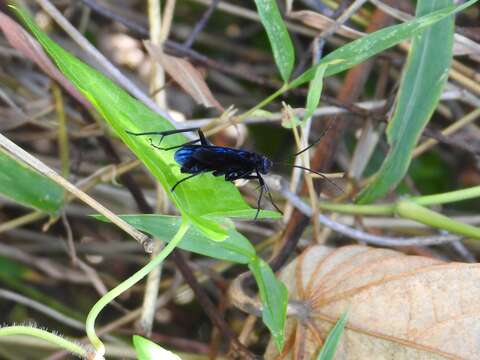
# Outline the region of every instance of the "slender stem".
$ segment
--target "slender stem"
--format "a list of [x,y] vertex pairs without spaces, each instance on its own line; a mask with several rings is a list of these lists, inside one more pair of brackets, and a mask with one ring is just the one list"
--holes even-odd
[[[365,205],[347,204],[340,204],[325,202],[319,202],[319,209],[343,213],[365,215],[390,215],[394,213],[396,204]],[[473,198],[480,197],[480,186],[477,186],[469,188],[444,193],[425,196],[411,197],[409,201],[418,205],[426,206],[442,204],[465,200]]]
[[61,175],[68,179],[70,166],[69,159],[69,142],[67,128],[67,121],[64,108],[64,102],[60,86],[55,83],[54,82],[52,88],[55,101],[55,105],[57,113],[58,123],[58,148],[60,156],[61,164]]
[[325,202],[320,202],[318,207],[322,210],[326,210],[334,212],[361,215],[389,215],[393,214],[394,210],[394,204],[368,205],[345,204],[341,204]]
[[79,345],[72,342],[60,336],[51,333],[45,330],[30,326],[14,325],[16,326],[11,326],[0,328],[0,336],[20,335],[24,335],[36,337],[58,346],[82,357],[87,357],[87,351]]
[[473,198],[480,197],[480,186],[476,186],[470,188],[443,193],[425,196],[413,197],[409,200],[419,205],[433,205],[442,204],[464,200]]
[[[282,87],[272,94],[253,107],[242,114],[235,118],[231,121],[223,123],[217,127],[207,131],[206,135],[209,135],[213,133],[216,133],[228,127],[242,122],[248,118],[256,111],[263,108],[270,103],[276,98],[284,93],[288,88],[288,84],[284,84]],[[208,128],[208,124],[205,129],[206,131]]]
[[479,228],[453,220],[448,217],[426,208],[408,200],[404,199],[397,202],[395,209],[396,211],[401,217],[410,219],[433,227],[453,233],[459,234],[476,239],[480,239],[480,228]]
[[134,274],[111,290],[100,299],[92,308],[87,316],[86,325],[86,334],[97,351],[97,357],[100,359],[105,353],[105,346],[95,333],[95,321],[101,310],[119,295],[131,287],[146,276],[151,271],[161,263],[175,248],[183,238],[190,226],[190,223],[184,221],[175,235],[165,248],[159,253],[157,257],[152,260],[146,265]]
[[238,116],[237,121],[240,122],[247,118],[256,111],[263,108],[264,107],[270,103],[279,96],[283,94],[288,88],[288,84],[285,84],[279,89],[256,105],[249,110],[248,110],[244,113]]

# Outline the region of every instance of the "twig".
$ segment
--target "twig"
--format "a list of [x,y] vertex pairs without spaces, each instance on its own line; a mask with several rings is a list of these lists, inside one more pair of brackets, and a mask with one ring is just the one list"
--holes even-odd
[[469,249],[460,241],[455,241],[451,243],[451,245],[458,254],[460,254],[463,259],[467,262],[472,263],[477,263],[475,255],[471,253]]
[[83,331],[84,329],[84,324],[77,320],[69,317],[43,304],[17,293],[4,289],[0,289],[0,298],[6,299],[14,302],[17,304],[22,304],[43,314],[62,323],[75,329]]
[[[442,130],[440,134],[445,137],[452,134],[468,124],[476,120],[480,115],[480,109],[476,109],[471,112],[449,126]],[[429,149],[437,144],[440,140],[433,139],[429,139],[419,145],[415,148],[413,152],[412,157],[416,157],[420,155]]]
[[106,17],[114,20],[125,26],[129,29],[132,30],[140,35],[147,37],[150,35],[148,29],[134,21],[131,20],[111,11],[106,7],[100,4],[94,0],[80,0],[87,6],[96,12]]
[[176,0],[167,0],[165,4],[163,17],[162,22],[160,37],[160,42],[165,42],[167,39],[169,35],[171,28],[173,18],[174,14],[174,10],[176,5]]
[[61,209],[61,216],[62,222],[64,226],[67,238],[66,246],[67,252],[69,256],[73,266],[77,266],[78,259],[77,256],[76,250],[73,237],[73,233],[66,214],[65,209]]
[[323,39],[331,35],[337,31],[342,25],[350,19],[359,8],[363,6],[364,3],[369,0],[355,0],[338,18],[332,26],[330,26],[322,31],[318,37],[321,39]]
[[48,215],[40,211],[33,211],[33,212],[23,215],[20,216],[9,221],[3,222],[0,226],[0,234],[4,232],[6,232],[29,223],[36,221]]
[[[150,41],[157,46],[161,47],[163,43],[162,24],[161,5],[159,0],[148,0],[148,14],[150,35]],[[151,59],[152,63],[150,83],[150,92],[156,94],[153,96],[156,103],[163,108],[167,108],[165,91],[157,91],[157,89],[163,89],[165,84],[165,73],[162,67],[153,59]]]
[[[335,33],[344,23],[348,21],[363,4],[369,0],[355,0],[335,21],[332,25],[323,30],[319,35],[314,38],[313,44],[314,64],[320,60],[322,51],[328,37]],[[337,10],[341,11],[341,7]]]
[[[156,310],[156,305],[162,274],[162,263],[148,274],[148,275],[143,296],[142,311],[137,325],[142,334],[148,337],[151,336]],[[156,239],[154,250],[152,253],[151,258],[152,259],[160,253],[164,246],[160,240]]]
[[201,18],[195,25],[189,36],[185,41],[183,45],[184,45],[185,48],[190,48],[193,44],[197,36],[203,29],[206,25],[207,25],[208,21],[213,13],[219,2],[219,0],[213,0],[210,4],[208,8],[204,13]]
[[77,284],[86,284],[88,282],[83,273],[64,267],[54,263],[47,259],[32,256],[18,248],[0,243],[0,256],[11,258],[29,266],[33,266],[44,273],[50,278],[68,281]]
[[64,106],[64,102],[61,90],[59,86],[55,83],[52,84],[52,89],[58,121],[58,147],[59,155],[61,163],[61,172],[60,172],[63,177],[68,178],[70,168],[69,155],[69,142],[67,128],[67,120],[65,114]]

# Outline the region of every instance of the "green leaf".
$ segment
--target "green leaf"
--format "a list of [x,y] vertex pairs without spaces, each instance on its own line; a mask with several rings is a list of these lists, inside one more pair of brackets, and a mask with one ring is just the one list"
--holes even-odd
[[276,0],[255,0],[259,16],[268,36],[272,49],[274,58],[283,80],[287,82],[293,69],[295,58],[294,48],[285,24],[278,8]]
[[330,332],[316,360],[332,360],[336,352],[339,342],[344,331],[348,316],[348,312],[346,311],[337,322],[334,327]]
[[285,338],[285,324],[288,301],[288,292],[286,286],[276,278],[274,273],[266,262],[259,258],[257,258],[248,265],[257,283],[259,289],[260,297],[262,304],[262,319],[264,323],[268,328],[274,339],[277,348],[279,352],[282,350]]
[[310,83],[310,85],[307,97],[306,110],[303,119],[304,122],[313,116],[314,112],[319,104],[322,91],[323,87],[323,80],[325,72],[329,64],[322,64],[316,68],[315,72],[314,77]]
[[[390,148],[388,153],[379,170],[367,187],[360,193],[357,199],[357,203],[367,203],[372,202],[386,193],[400,182],[407,172],[412,158],[412,152],[422,132],[437,106],[445,83],[447,79],[452,56],[454,25],[454,17],[449,17],[437,23],[414,38],[409,54],[397,99],[396,108],[387,128],[387,138]],[[419,0],[417,4],[417,17],[445,7],[451,8],[452,0]]]
[[[174,151],[161,151],[153,148],[145,137],[137,137],[127,134],[126,130],[133,132],[160,131],[170,130],[174,127],[166,120],[129,95],[105,76],[79,60],[59,46],[40,30],[28,15],[22,10],[16,9],[19,15],[63,73],[93,105],[128,147],[135,153],[158,180],[166,190],[170,198],[184,216],[210,238],[217,241],[225,240],[227,233],[216,220],[207,216],[211,214],[226,214],[251,210],[236,188],[231,183],[210,174],[203,174],[183,183],[173,192],[169,191],[175,183],[184,177],[173,157]],[[179,134],[165,137],[161,146],[173,146],[185,143],[187,139]]]
[[[244,236],[237,232],[230,222],[227,226],[228,237],[222,242],[214,242],[197,229],[191,226],[178,246],[178,247],[191,252],[223,260],[239,263],[246,264],[256,257],[256,253],[254,248]],[[180,226],[182,221],[180,217],[152,214],[150,215],[121,215],[120,217],[138,230],[148,233],[164,241],[169,242],[177,232]],[[102,221],[107,221],[109,220],[99,214],[94,217]]]
[[0,151],[0,193],[16,202],[51,214],[55,214],[63,204],[64,196],[64,192],[62,188],[52,181],[13,159],[6,154]]
[[346,70],[366,60],[374,55],[399,43],[426,29],[439,21],[468,7],[479,0],[470,0],[463,4],[456,7],[450,6],[404,23],[392,26],[382,29],[351,42],[337,49],[326,56],[317,64],[306,71],[301,75],[290,83],[276,95],[279,95],[288,90],[299,86],[313,79],[317,68],[323,64],[330,63],[335,60],[343,60],[337,63],[332,63],[325,72],[325,76],[331,76]]
[[137,335],[133,335],[133,344],[135,348],[137,355],[137,359],[142,360],[154,360],[158,359],[167,360],[182,360],[179,356],[165,349],[151,341],[141,336]]

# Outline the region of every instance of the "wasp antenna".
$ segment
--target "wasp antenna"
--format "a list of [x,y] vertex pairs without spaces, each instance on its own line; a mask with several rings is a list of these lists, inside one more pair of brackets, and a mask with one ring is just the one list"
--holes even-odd
[[321,134],[318,139],[313,142],[313,143],[309,145],[305,148],[294,154],[295,157],[305,152],[319,143],[322,139],[325,134],[330,130],[333,125],[333,120],[331,120],[328,124],[324,131]]
[[327,177],[323,174],[319,172],[303,166],[299,165],[290,164],[286,163],[275,163],[275,164],[292,167],[297,168],[313,173],[317,175],[331,184],[344,194],[344,190],[334,182],[332,181]]
[[294,158],[295,157],[305,152],[316,145],[321,141],[323,135],[323,133],[321,137],[320,137],[311,144],[309,145],[305,148],[294,154]]

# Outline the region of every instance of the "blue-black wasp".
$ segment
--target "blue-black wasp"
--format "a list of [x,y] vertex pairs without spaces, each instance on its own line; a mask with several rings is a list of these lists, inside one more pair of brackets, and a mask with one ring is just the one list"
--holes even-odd
[[[155,135],[160,136],[159,144],[154,144],[152,138],[149,138],[150,145],[157,149],[165,151],[177,149],[174,156],[175,161],[181,166],[180,170],[182,173],[191,174],[175,183],[171,189],[172,193],[178,185],[200,174],[209,172],[215,176],[224,176],[225,180],[232,182],[239,179],[254,180],[258,180],[260,187],[260,192],[257,202],[257,211],[254,219],[257,219],[260,209],[261,202],[264,192],[266,192],[274,208],[281,212],[273,200],[267,185],[262,176],[269,173],[274,164],[285,165],[302,169],[316,174],[326,179],[324,175],[308,168],[299,165],[275,163],[263,155],[241,149],[237,149],[228,147],[216,146],[209,142],[200,128],[195,127],[156,132],[158,131],[134,133],[127,130],[127,133],[134,136],[150,136]],[[199,138],[179,145],[167,147],[160,147],[162,140],[167,136],[190,131],[198,133]],[[316,144],[318,140],[294,155],[297,156]]]

